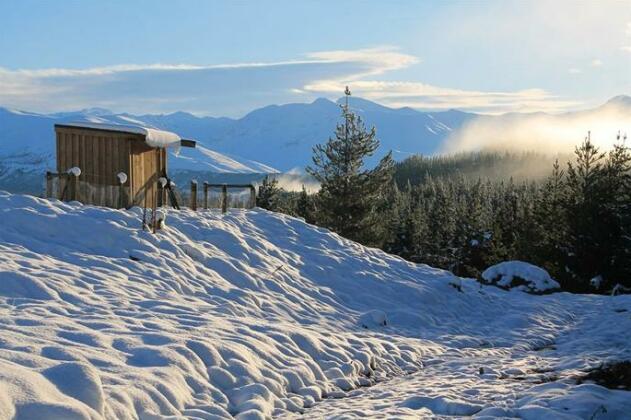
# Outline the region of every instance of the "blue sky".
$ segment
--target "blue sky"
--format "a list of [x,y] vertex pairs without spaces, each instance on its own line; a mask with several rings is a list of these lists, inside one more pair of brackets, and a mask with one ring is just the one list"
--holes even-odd
[[447,2],[396,1],[64,1],[0,0],[0,106],[44,112],[100,107],[135,113],[185,111],[207,115],[239,116],[257,107],[275,103],[308,102],[318,97],[338,98],[347,83],[355,94],[391,107],[410,106],[419,109],[459,109],[489,113],[517,111],[559,111],[592,107],[618,94],[631,94],[631,1],[475,1]]

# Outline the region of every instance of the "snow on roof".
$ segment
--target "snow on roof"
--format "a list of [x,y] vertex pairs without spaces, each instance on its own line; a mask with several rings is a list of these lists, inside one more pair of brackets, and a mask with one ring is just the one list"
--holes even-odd
[[127,133],[144,135],[146,144],[152,147],[160,148],[171,147],[179,147],[182,140],[180,136],[172,132],[146,127],[139,125],[132,125],[112,124],[89,122],[71,122],[62,124],[62,125],[76,127],[120,132]]

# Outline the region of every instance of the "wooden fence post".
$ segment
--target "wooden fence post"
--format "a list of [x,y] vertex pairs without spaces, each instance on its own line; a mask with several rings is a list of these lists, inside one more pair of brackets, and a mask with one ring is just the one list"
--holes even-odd
[[225,184],[223,185],[222,186],[222,203],[221,210],[222,208],[222,213],[226,213],[227,212],[228,202],[227,189],[227,185]]
[[70,201],[77,201],[77,192],[78,188],[77,183],[78,177],[71,175],[70,180]]
[[79,196],[79,187],[78,182],[81,171],[79,167],[74,167],[69,170],[70,194],[70,201],[79,201],[80,197]]
[[121,183],[119,187],[119,202],[120,208],[123,208],[127,209],[129,205],[129,202],[126,188],[125,188],[124,184]]
[[164,190],[161,182],[159,181],[158,180],[157,187],[158,194],[157,199],[157,207],[159,208],[163,206]]
[[116,176],[119,186],[119,193],[118,208],[127,208],[128,204],[127,194],[124,185],[127,181],[127,175],[123,172],[119,172]]
[[204,181],[203,185],[204,203],[203,205],[204,209],[208,209],[208,189],[209,187],[208,182]]
[[191,210],[196,211],[197,209],[197,181],[192,179],[191,183],[190,206]]
[[249,208],[253,208],[256,207],[256,190],[254,186],[250,186],[250,199]]
[[50,171],[46,171],[46,185],[45,198],[50,198],[52,197],[53,183],[53,175]]

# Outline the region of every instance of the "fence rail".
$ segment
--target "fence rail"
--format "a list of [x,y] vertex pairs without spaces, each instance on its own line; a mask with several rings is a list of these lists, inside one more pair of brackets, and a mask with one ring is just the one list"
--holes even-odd
[[[60,173],[46,172],[46,189],[45,194],[46,198],[55,198],[65,201],[80,201],[86,204],[116,208],[128,208],[132,205],[141,203],[131,203],[129,186],[125,186],[127,178],[122,178],[118,174],[112,185],[96,185],[85,181],[81,175],[78,167],[76,172]],[[215,208],[220,208],[223,213],[227,212],[228,208],[252,208],[256,206],[256,187],[251,184],[222,184],[203,182],[201,207],[199,206],[198,189],[197,181],[192,180],[190,186],[189,208],[196,211],[200,207],[204,209]],[[166,205],[163,197],[165,186],[158,181],[158,190],[157,207]],[[229,195],[229,190],[246,190],[236,194]],[[171,199],[172,204],[178,209],[177,200]],[[213,193],[219,189],[219,196],[213,197]]]
[[[202,209],[212,208],[213,201],[210,196],[213,189],[220,189],[220,197],[218,205],[223,213],[227,212],[228,207],[254,208],[256,204],[256,188],[250,184],[216,184],[205,182],[203,184],[203,190]],[[189,207],[193,210],[198,210],[198,185],[197,181],[193,180],[190,185],[190,203]],[[244,200],[242,193],[231,201],[229,200],[228,189],[246,189],[250,192]]]

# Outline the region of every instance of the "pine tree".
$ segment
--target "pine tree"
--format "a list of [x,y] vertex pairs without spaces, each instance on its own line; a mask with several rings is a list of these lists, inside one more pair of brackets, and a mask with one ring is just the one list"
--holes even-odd
[[387,197],[384,201],[381,210],[385,217],[381,225],[383,230],[384,242],[382,249],[387,252],[401,256],[405,258],[409,257],[409,253],[410,245],[408,235],[410,213],[409,194],[402,192],[398,189],[397,185],[394,181],[388,191]]
[[302,188],[297,198],[295,207],[295,212],[298,217],[302,217],[308,223],[314,224],[313,214],[314,214],[313,202],[306,189],[304,185],[302,185]]
[[465,186],[464,191],[459,193],[463,199],[460,205],[460,214],[456,232],[457,242],[457,258],[454,273],[461,276],[472,277],[477,277],[483,269],[487,267],[488,240],[486,234],[489,229],[488,219],[485,211],[484,183],[479,178],[477,182],[469,187]]
[[280,211],[281,207],[280,202],[281,198],[280,196],[283,190],[278,185],[278,180],[268,175],[266,175],[258,189],[256,200],[257,206],[272,211]]
[[329,139],[327,143],[318,145],[314,149],[313,166],[307,168],[307,172],[313,176],[322,186],[318,194],[318,207],[317,222],[347,238],[369,245],[380,245],[379,230],[380,217],[376,210],[384,198],[386,189],[392,179],[394,164],[389,152],[374,169],[364,169],[364,159],[373,155],[379,146],[374,127],[368,132],[360,117],[349,110],[348,99],[350,92],[347,87],[346,92],[346,103],[342,108],[343,124],[338,124],[334,137]]
[[568,255],[567,246],[568,240],[566,204],[567,200],[567,189],[565,183],[565,173],[556,159],[551,174],[538,190],[535,200],[535,208],[533,216],[535,225],[535,237],[531,242],[531,251],[534,263],[543,267],[556,279],[563,282],[567,275],[565,268]]
[[568,162],[566,185],[568,189],[566,206],[568,225],[568,273],[573,279],[573,283],[569,287],[575,291],[586,291],[588,287],[588,282],[592,277],[603,274],[603,269],[606,264],[609,245],[603,242],[607,233],[600,231],[603,227],[603,198],[603,162],[605,155],[592,143],[589,134],[582,144],[575,149],[576,163]]
[[620,283],[626,286],[631,286],[631,151],[625,144],[626,136],[622,137],[618,134],[617,142],[608,154],[606,162],[603,169],[604,173],[603,182],[603,211],[604,215],[603,220],[606,224],[605,230],[608,243],[611,249],[610,264],[603,269],[603,276],[613,287],[615,283]]
[[438,180],[434,186],[435,196],[428,214],[429,231],[427,237],[422,246],[424,256],[427,260],[428,264],[447,269],[452,267],[456,259],[454,243],[457,222],[454,196],[452,186],[448,181]]
[[515,242],[513,258],[537,264],[532,254],[533,244],[537,239],[538,229],[535,216],[536,206],[536,200],[538,196],[539,186],[532,182],[529,183],[523,182],[517,190],[517,198],[518,202],[516,219],[518,228]]
[[428,261],[423,253],[424,245],[428,242],[429,232],[427,207],[423,205],[419,204],[411,207],[408,216],[404,222],[405,226],[404,230],[405,234],[402,248],[404,252],[401,256],[414,262],[421,263],[427,263]]

